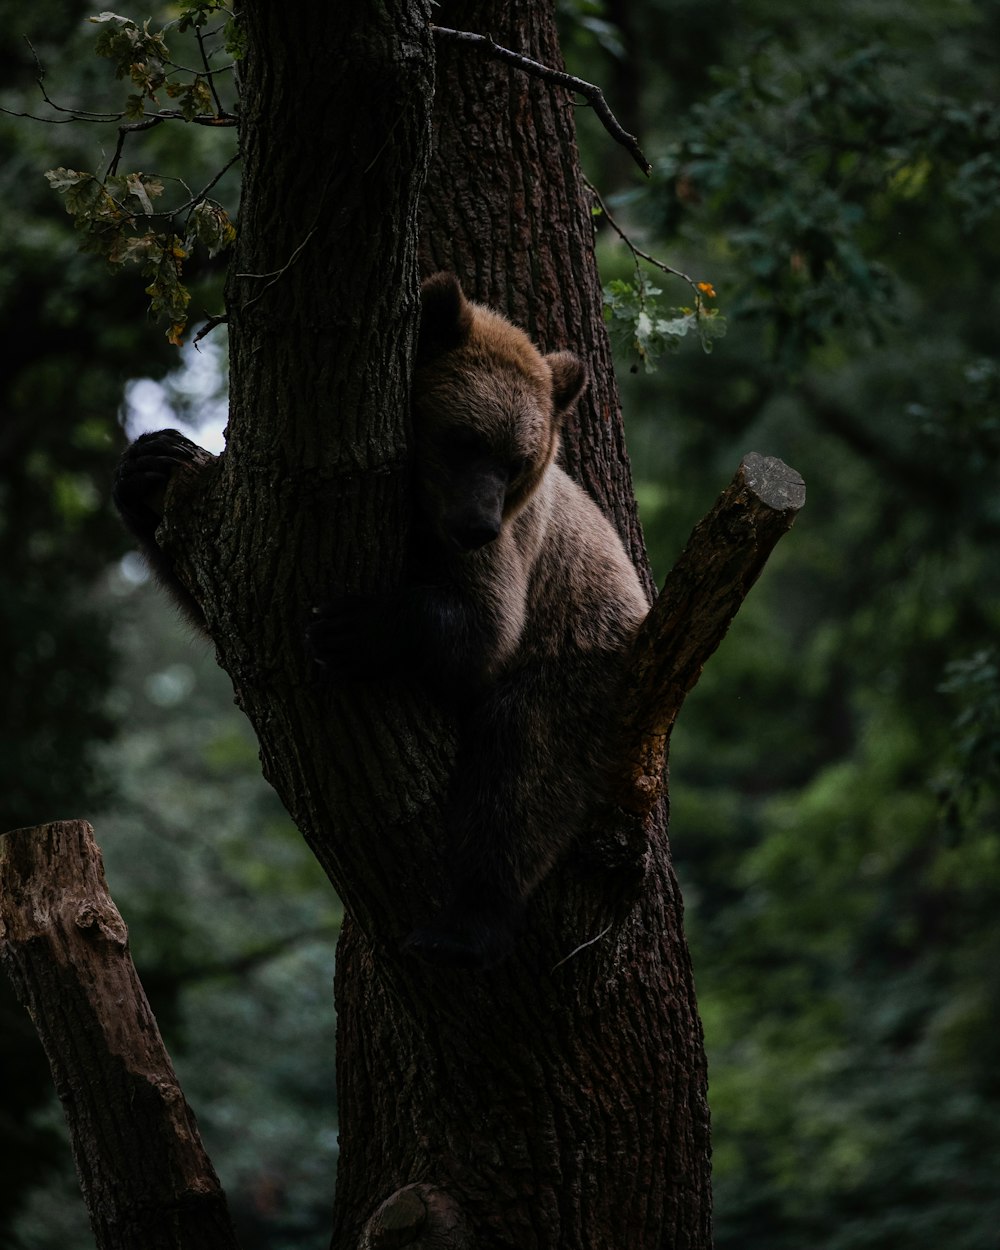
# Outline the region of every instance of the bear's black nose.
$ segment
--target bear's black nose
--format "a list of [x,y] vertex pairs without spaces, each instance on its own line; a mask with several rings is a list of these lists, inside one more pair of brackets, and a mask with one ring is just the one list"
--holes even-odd
[[483,520],[463,527],[455,532],[454,537],[460,549],[466,553],[480,548],[495,540],[501,530],[499,521]]

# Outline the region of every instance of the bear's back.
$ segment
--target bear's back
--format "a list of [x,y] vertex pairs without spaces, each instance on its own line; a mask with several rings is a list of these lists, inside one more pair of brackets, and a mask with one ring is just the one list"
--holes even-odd
[[514,537],[526,558],[527,612],[519,659],[554,658],[571,648],[581,652],[611,650],[619,653],[629,642],[650,608],[645,593],[615,529],[584,490],[557,465],[551,465],[530,502],[514,520]]

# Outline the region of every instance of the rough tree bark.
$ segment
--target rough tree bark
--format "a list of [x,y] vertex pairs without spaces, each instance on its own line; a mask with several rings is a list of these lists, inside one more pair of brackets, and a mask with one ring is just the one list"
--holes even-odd
[[86,821],[69,821],[7,832],[0,841],[0,961],[10,976],[19,1000],[28,1008],[44,1046],[70,1128],[78,1174],[97,1243],[104,1250],[231,1250],[237,1246],[221,1187],[202,1146],[194,1116],[185,1101],[128,952],[127,929],[108,892],[100,853]]
[[[781,471],[744,472],[730,501],[692,542],[688,565],[713,572],[674,583],[684,591],[658,608],[635,659],[675,706],[637,704],[635,760],[618,796],[631,813],[611,812],[533,899],[529,931],[508,963],[477,977],[431,968],[401,954],[399,942],[439,902],[442,809],[454,750],[453,729],[439,709],[385,683],[324,696],[315,683],[301,643],[309,608],[333,589],[364,592],[390,586],[399,573],[408,528],[408,380],[417,309],[418,204],[428,166],[433,98],[435,151],[424,201],[423,268],[455,268],[471,293],[512,313],[546,348],[571,347],[589,359],[593,388],[566,440],[565,463],[613,518],[647,579],[573,135],[572,104],[565,93],[455,46],[442,49],[435,96],[430,0],[385,0],[381,5],[300,4],[293,22],[267,0],[243,0],[248,52],[241,71],[244,186],[238,249],[228,294],[233,394],[227,451],[216,463],[171,485],[160,538],[204,610],[222,663],[260,740],[263,768],[343,899],[348,917],[337,953],[338,1081],[342,1122],[333,1243],[338,1248],[404,1246],[707,1250],[711,1240],[705,1057],[658,787],[667,732],[678,705],[798,503],[754,484]],[[550,0],[436,5],[433,20],[478,30],[549,65],[559,60]],[[698,633],[697,614],[706,609],[712,626]],[[729,564],[711,563],[721,544]]]

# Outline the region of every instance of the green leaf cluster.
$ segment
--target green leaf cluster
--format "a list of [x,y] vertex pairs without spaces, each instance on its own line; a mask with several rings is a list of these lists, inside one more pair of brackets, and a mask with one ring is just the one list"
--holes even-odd
[[195,242],[203,244],[212,258],[235,241],[235,228],[221,205],[204,197],[189,207],[185,238],[170,230],[147,228],[149,218],[172,216],[155,211],[152,200],[164,194],[163,182],[143,174],[110,175],[102,180],[89,173],[60,167],[45,174],[52,188],[62,195],[66,211],[76,218],[76,228],[84,233],[83,251],[99,254],[112,266],[135,264],[150,281],[145,289],[153,316],[168,321],[167,341],[179,346],[186,324],[190,293],[183,280],[183,264]]
[[711,352],[714,342],[726,333],[726,321],[718,309],[710,308],[699,297],[694,307],[662,307],[657,300],[663,290],[652,285],[641,271],[637,271],[634,280],[614,279],[604,287],[604,316],[620,348],[634,356],[647,372],[654,372],[663,353],[676,351],[687,334],[697,337],[706,353]]
[[201,243],[206,249],[210,258],[215,256],[229,247],[235,242],[236,230],[228,215],[220,205],[213,201],[205,199],[199,202],[193,209],[189,223],[189,240]]
[[878,343],[893,316],[906,279],[891,265],[899,234],[929,201],[952,213],[965,231],[998,222],[1000,108],[993,102],[912,89],[913,65],[887,41],[842,48],[820,40],[805,48],[781,39],[760,38],[736,67],[715,70],[715,92],[694,106],[656,166],[658,226],[670,233],[703,228],[713,219],[726,222],[726,260],[737,277],[729,315],[766,324],[774,337],[772,350],[785,366],[795,366],[809,349],[846,325]]
[[104,26],[94,45],[96,54],[113,61],[116,79],[129,78],[138,89],[140,101],[145,98],[155,101],[157,90],[163,86],[166,80],[165,64],[170,56],[161,32],[150,32],[150,19],[146,20],[141,28],[132,20],[109,11],[105,11],[91,18],[90,22]]
[[167,96],[177,103],[184,120],[191,121],[197,117],[211,112],[213,103],[209,85],[203,77],[197,74],[185,82],[167,82],[166,87]]
[[[89,20],[103,27],[94,44],[95,53],[113,62],[117,79],[128,78],[138,90],[138,94],[129,95],[125,115],[134,120],[143,116],[146,101],[157,102],[156,92],[163,88],[171,99],[177,100],[185,121],[213,110],[211,90],[202,75],[196,73],[185,82],[170,81],[170,75],[177,71],[162,30],[152,32],[148,18],[140,28],[132,19],[106,11]],[[221,47],[232,58],[237,60],[243,51],[241,27],[229,3],[224,0],[202,0],[183,8],[173,24],[179,35],[193,29],[200,39],[209,20],[219,14],[226,14]]]
[[[92,44],[95,53],[113,62],[116,78],[128,78],[136,89],[128,95],[121,115],[128,123],[120,128],[118,149],[104,177],[64,165],[49,171],[46,176],[83,235],[82,249],[103,256],[111,266],[135,264],[146,279],[151,314],[167,321],[167,340],[178,346],[185,330],[190,297],[183,266],[196,242],[204,245],[211,259],[233,243],[236,231],[224,206],[205,192],[188,196],[181,205],[168,209],[154,207],[153,201],[164,196],[163,181],[140,172],[118,173],[123,147],[131,132],[148,130],[170,120],[232,123],[233,116],[221,102],[215,76],[233,66],[209,67],[220,49],[218,32],[204,32],[208,17],[218,13],[228,14],[226,44],[235,40],[235,20],[229,5],[207,1],[184,8],[175,24],[177,35],[193,30],[205,72],[184,69],[173,61],[162,31],[151,30],[149,19],[141,27],[131,19],[106,10],[89,21],[100,29]],[[158,104],[157,92],[164,92],[176,107],[147,113],[147,103]]]
[[227,0],[196,0],[195,4],[182,5],[177,22],[178,32],[182,34],[190,29],[201,31],[211,19],[220,14],[225,15],[225,21],[223,27],[223,48],[236,61],[244,54],[246,45],[243,27],[233,9],[233,5]]

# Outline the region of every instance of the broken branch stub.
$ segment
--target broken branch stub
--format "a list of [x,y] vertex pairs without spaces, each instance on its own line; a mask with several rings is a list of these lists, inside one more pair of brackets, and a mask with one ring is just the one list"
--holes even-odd
[[787,532],[805,501],[805,486],[799,474],[776,458],[750,453],[744,457],[735,476],[710,513],[695,528],[635,640],[630,663],[631,678],[625,705],[628,710],[625,735],[627,757],[634,762],[626,793],[619,796],[623,807],[636,814],[648,812],[661,793],[665,744],[685,698],[696,683],[704,665],[721,641],[780,537]]
[[62,821],[10,832],[0,837],[0,960],[10,976],[18,999],[29,1011],[47,1055],[71,1135],[78,1174],[98,1250],[234,1250],[238,1246],[221,1187],[200,1139],[195,1119],[184,1098],[129,953],[126,927],[107,890],[100,850],[86,821]]

